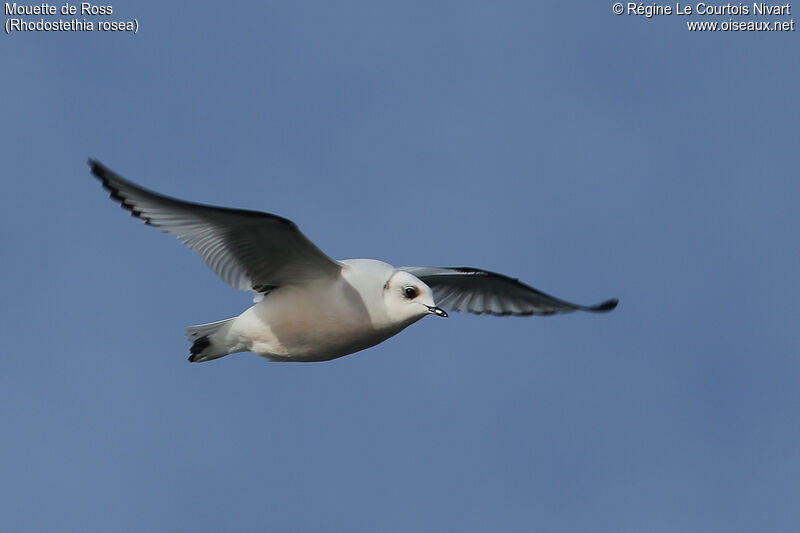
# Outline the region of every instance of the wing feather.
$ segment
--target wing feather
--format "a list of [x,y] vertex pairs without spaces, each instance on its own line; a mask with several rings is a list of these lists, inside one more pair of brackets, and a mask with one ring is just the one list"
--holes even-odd
[[147,224],[172,235],[201,255],[210,268],[234,288],[250,290],[260,286],[276,286],[337,275],[341,268],[340,264],[327,256],[302,234],[295,224],[288,219],[262,212],[218,207],[188,202],[158,194],[128,181],[97,161],[89,159],[90,170],[110,193],[111,198]]
[[499,316],[514,315],[518,316],[535,315],[549,315],[576,311],[605,312],[613,310],[618,304],[618,299],[610,299],[596,305],[586,306],[565,301],[538,290],[510,277],[489,271],[466,267],[443,268],[439,267],[400,267],[426,283],[433,291],[436,305],[452,310],[477,314],[491,314]]

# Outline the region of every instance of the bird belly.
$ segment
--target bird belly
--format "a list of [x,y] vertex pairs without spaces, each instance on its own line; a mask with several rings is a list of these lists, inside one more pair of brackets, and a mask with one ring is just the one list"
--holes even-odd
[[248,350],[273,360],[306,362],[331,360],[373,346],[394,335],[397,331],[374,327],[369,314],[335,291],[313,292],[313,299],[307,291],[287,286],[274,291],[263,300],[243,313],[237,319],[232,331],[246,344]]

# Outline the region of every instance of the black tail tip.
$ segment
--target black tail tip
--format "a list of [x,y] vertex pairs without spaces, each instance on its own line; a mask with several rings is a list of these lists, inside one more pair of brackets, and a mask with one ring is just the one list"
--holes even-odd
[[589,307],[588,310],[595,312],[608,312],[615,309],[618,306],[619,300],[615,298],[614,299],[610,299],[594,306]]
[[208,336],[202,336],[194,341],[190,349],[191,354],[188,359],[189,362],[196,362],[198,358],[202,351],[206,349],[210,345],[210,341]]

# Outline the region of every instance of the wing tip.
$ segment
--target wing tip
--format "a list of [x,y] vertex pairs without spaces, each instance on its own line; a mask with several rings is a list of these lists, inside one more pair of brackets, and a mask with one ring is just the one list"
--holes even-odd
[[132,216],[141,220],[147,225],[152,225],[151,219],[143,214],[139,209],[124,196],[116,182],[122,179],[115,174],[96,159],[88,158],[87,162],[90,167],[91,172],[101,183],[104,188],[110,193],[109,197],[120,205],[124,209],[128,211]]
[[91,173],[98,178],[103,179],[103,176],[105,168],[99,161],[91,157],[87,159],[87,163],[90,167]]
[[596,312],[608,312],[614,310],[618,305],[620,301],[616,298],[612,298],[601,303],[585,308],[587,311]]
[[102,185],[109,191],[113,192],[116,190],[111,186],[110,181],[113,176],[113,172],[97,160],[90,157],[87,162],[90,167],[91,174],[101,181]]

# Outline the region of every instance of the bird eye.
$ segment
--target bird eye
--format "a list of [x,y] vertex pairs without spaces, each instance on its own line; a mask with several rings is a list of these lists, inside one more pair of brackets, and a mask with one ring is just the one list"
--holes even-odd
[[409,299],[412,299],[416,297],[418,293],[416,288],[412,286],[408,286],[403,289],[404,293],[404,296]]

